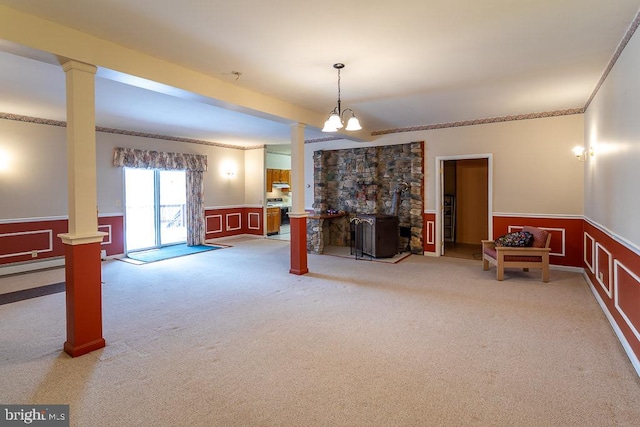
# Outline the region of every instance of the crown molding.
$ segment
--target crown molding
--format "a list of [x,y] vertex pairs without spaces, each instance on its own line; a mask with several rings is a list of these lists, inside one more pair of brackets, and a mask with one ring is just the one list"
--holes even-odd
[[444,123],[418,126],[383,130],[372,132],[372,136],[382,135],[396,133],[431,130],[458,127],[478,125],[504,122],[555,117],[569,115],[580,114],[584,114],[584,108],[574,108],[572,109],[514,115],[496,117],[470,120]]
[[[104,127],[95,126],[96,132],[116,134],[122,135],[164,140],[204,145],[231,149],[246,150],[261,149],[265,147],[264,145],[245,147],[195,139],[178,137],[140,132]],[[31,123],[62,127],[67,127],[67,122],[40,118],[0,112],[0,119],[10,120]]]
[[597,84],[586,103],[584,108],[585,112],[608,76],[613,67],[619,58],[637,29],[640,25],[640,10],[636,15],[630,26],[618,46]]

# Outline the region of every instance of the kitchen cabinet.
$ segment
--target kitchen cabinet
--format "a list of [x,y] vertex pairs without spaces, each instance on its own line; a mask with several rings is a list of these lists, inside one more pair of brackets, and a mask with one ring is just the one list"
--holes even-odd
[[267,192],[271,192],[272,191],[273,181],[273,169],[267,169],[266,172],[266,190]]
[[267,210],[267,235],[278,234],[280,230],[281,214],[280,207],[268,207]]
[[273,182],[282,182],[281,174],[282,176],[282,170],[278,169],[272,169],[273,178]]
[[291,177],[290,170],[281,170],[281,174],[280,179],[281,177],[282,182],[286,182],[290,187],[291,183]]
[[[291,185],[291,177],[290,170],[280,169],[266,169],[266,192],[272,192],[274,183],[285,183]],[[290,190],[282,188],[282,192],[287,192]]]

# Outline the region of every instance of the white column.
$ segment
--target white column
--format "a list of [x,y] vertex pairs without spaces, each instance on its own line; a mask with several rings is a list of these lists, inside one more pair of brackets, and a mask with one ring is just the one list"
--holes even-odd
[[301,123],[291,124],[291,168],[292,180],[291,184],[292,190],[292,202],[291,213],[296,214],[305,214],[304,187],[304,133],[305,125]]
[[97,70],[96,66],[72,60],[68,60],[62,64],[66,77],[67,127],[68,206],[69,216],[68,233],[60,236],[67,243],[78,244],[68,240],[79,240],[80,244],[90,241],[102,241],[103,233],[98,233],[97,204],[96,140],[95,133],[95,74]]

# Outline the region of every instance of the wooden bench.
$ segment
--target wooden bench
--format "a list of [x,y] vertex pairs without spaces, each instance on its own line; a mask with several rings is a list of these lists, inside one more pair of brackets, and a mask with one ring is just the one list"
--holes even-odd
[[524,272],[533,269],[542,269],[542,282],[549,282],[549,259],[551,235],[550,233],[537,227],[525,226],[522,231],[531,233],[533,236],[533,245],[530,247],[496,247],[494,240],[482,240],[483,266],[483,270],[489,270],[489,263],[496,266],[497,280],[502,281],[504,278],[504,268],[522,268]]

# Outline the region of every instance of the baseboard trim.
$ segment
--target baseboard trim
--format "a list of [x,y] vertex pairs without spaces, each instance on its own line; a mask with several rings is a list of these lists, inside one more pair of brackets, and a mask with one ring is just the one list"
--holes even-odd
[[0,277],[8,275],[23,273],[57,267],[61,267],[65,265],[65,257],[58,257],[40,261],[22,263],[4,266],[0,267]]
[[609,311],[606,305],[600,296],[597,290],[594,286],[586,272],[583,272],[583,276],[589,285],[590,289],[605,315],[621,344],[637,374],[640,378],[640,361],[631,348],[626,338],[615,321],[615,320]]
[[549,266],[551,270],[557,270],[573,272],[578,273],[584,273],[584,268],[582,267],[569,266],[559,265],[550,264],[550,266]]
[[248,238],[263,239],[267,237],[265,235],[261,235],[251,234],[246,233],[244,234],[238,234],[227,236],[205,239],[204,243],[214,244],[221,241],[232,240],[240,237],[244,238]]

